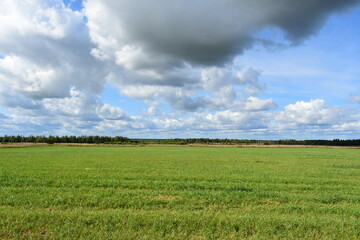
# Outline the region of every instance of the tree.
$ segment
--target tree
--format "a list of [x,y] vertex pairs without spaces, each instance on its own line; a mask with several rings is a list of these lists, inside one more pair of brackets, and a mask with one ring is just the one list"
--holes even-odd
[[47,140],[47,144],[54,144],[55,142],[55,138],[53,136],[49,136]]

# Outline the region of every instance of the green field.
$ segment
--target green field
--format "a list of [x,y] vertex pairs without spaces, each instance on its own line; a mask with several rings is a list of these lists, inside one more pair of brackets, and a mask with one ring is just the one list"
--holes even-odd
[[199,239],[360,239],[360,149],[280,148],[218,148],[196,147],[75,147],[44,146],[24,148],[0,148],[0,239]]

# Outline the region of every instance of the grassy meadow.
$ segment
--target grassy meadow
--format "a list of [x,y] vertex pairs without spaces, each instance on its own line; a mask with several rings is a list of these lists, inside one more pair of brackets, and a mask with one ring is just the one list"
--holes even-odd
[[220,148],[198,147],[91,147],[42,146],[23,148],[0,148],[0,239],[207,239],[360,239],[360,149],[288,148]]

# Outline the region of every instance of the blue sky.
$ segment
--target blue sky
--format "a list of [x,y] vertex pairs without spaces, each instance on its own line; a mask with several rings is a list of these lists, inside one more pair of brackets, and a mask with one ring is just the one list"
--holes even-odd
[[0,135],[20,134],[63,135],[120,135],[137,138],[202,137],[219,138],[283,139],[287,138],[306,139],[360,138],[360,1],[352,0],[288,1],[286,6],[279,0],[237,1],[201,0],[195,2],[188,0],[131,1],[95,0],[44,0],[24,1],[0,0],[0,20]]
[[74,11],[81,11],[83,8],[83,1],[81,0],[63,0],[64,5],[69,8],[73,10]]
[[358,76],[360,73],[360,45],[356,42],[360,35],[360,28],[357,26],[360,18],[360,9],[358,8],[347,14],[333,15],[316,35],[311,37],[301,45],[291,48],[279,50],[275,52],[267,51],[250,51],[238,59],[245,64],[252,66],[257,66],[264,71],[263,80],[269,83],[268,85],[274,88],[275,92],[271,92],[271,88],[266,92],[266,96],[273,97],[284,106],[288,104],[289,99],[294,102],[304,100],[308,101],[315,98],[325,99],[328,104],[350,107],[351,103],[347,100],[354,96],[359,95],[360,89]]

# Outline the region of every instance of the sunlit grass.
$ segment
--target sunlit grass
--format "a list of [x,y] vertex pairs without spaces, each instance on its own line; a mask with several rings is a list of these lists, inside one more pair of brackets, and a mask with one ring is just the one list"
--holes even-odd
[[0,149],[0,238],[111,239],[234,239],[244,238],[257,239],[281,238],[294,239],[314,238],[335,239],[360,239],[360,149],[248,148],[143,147],[68,147],[46,146],[30,148]]

